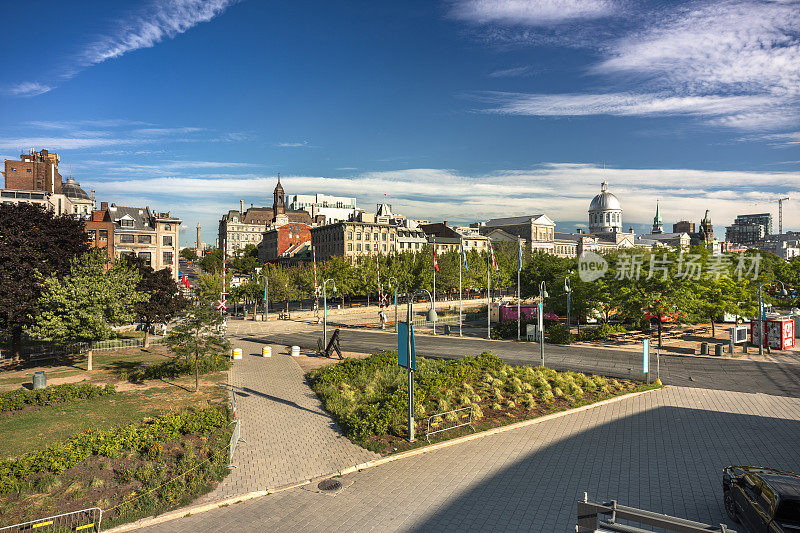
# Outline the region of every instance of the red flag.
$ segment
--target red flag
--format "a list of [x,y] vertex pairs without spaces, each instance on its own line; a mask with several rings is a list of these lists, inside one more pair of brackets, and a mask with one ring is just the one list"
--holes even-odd
[[438,261],[436,251],[434,248],[433,253],[433,263],[435,271],[438,272],[439,270]]
[[492,262],[493,267],[495,270],[499,270],[499,267],[496,260],[492,245],[490,242],[489,246]]

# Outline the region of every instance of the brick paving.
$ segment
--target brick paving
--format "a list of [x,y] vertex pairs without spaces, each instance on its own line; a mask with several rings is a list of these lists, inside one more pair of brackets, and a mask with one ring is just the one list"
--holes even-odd
[[343,477],[344,488],[336,495],[319,493],[310,485],[154,526],[143,531],[175,532],[182,531],[515,531],[560,532],[575,531],[575,503],[586,490],[592,500],[617,499],[620,503],[714,524],[726,522],[721,497],[721,469],[730,464],[755,464],[800,471],[800,399],[729,391],[676,387],[668,388],[514,430],[411,457]]
[[234,362],[230,382],[236,396],[238,416],[241,420],[241,434],[246,443],[239,443],[232,461],[236,466],[217,488],[196,503],[207,503],[254,491],[265,490],[324,475],[374,459],[378,456],[353,444],[346,438],[324,410],[316,395],[305,382],[302,370],[293,358],[286,354],[286,347],[272,346],[273,356],[269,358],[260,357],[263,344],[231,339],[232,345],[243,349],[244,358]]

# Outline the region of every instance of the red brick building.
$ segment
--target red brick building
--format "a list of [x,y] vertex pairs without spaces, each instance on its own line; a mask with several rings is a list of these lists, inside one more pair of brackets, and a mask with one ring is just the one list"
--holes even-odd
[[263,233],[263,238],[259,246],[259,260],[263,262],[278,260],[289,248],[311,241],[310,225],[297,222],[291,222],[278,227],[270,229]]
[[57,154],[48,152],[48,150],[44,149],[40,151],[31,150],[28,154],[21,154],[20,160],[5,160],[4,176],[6,189],[34,191],[41,191],[53,194],[62,194],[62,179],[58,169],[60,158]]
[[89,239],[90,246],[95,248],[105,249],[109,260],[113,263],[114,257],[114,223],[107,209],[93,211],[90,219],[84,221],[84,227]]

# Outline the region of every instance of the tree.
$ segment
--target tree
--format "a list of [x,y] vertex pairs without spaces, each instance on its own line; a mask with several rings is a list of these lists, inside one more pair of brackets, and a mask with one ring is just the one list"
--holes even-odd
[[193,355],[195,364],[195,392],[199,391],[199,362],[200,358],[220,355],[231,347],[225,337],[218,332],[223,320],[221,314],[212,308],[209,302],[204,302],[199,305],[187,308],[183,313],[180,321],[169,333],[166,340],[167,344],[177,356],[182,356],[189,360]]
[[137,290],[148,298],[134,304],[134,310],[139,320],[144,326],[144,341],[143,345],[145,349],[149,348],[149,330],[151,325],[155,323],[167,323],[179,312],[185,307],[186,303],[178,288],[177,284],[173,279],[171,271],[167,268],[155,271],[149,266],[142,263],[137,265],[141,278],[137,286]]
[[28,331],[35,338],[64,342],[103,340],[111,337],[112,332],[111,325],[130,323],[135,319],[134,305],[147,300],[147,295],[138,291],[137,286],[141,278],[137,270],[125,261],[118,262],[106,271],[106,256],[102,250],[93,250],[72,259],[69,273],[61,278],[54,274],[46,279],[39,301],[39,314],[35,323]]
[[204,272],[215,272],[221,270],[222,266],[222,250],[218,248],[213,248],[215,249],[208,250],[199,261],[199,265]]
[[14,357],[19,357],[23,329],[34,324],[39,313],[39,298],[44,287],[44,280],[53,274],[59,276],[69,271],[71,259],[89,249],[87,237],[82,222],[67,216],[57,216],[41,207],[25,203],[0,205],[0,330],[11,335],[11,349]]
[[198,260],[198,256],[195,250],[191,248],[184,248],[179,253],[180,257],[190,262]]

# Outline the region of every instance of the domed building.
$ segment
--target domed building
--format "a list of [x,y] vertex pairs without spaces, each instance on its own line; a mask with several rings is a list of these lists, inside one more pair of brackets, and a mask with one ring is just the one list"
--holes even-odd
[[94,199],[84,190],[79,186],[81,185],[70,176],[61,186],[61,194],[66,197],[64,211],[77,217],[86,219],[90,218],[95,205]]
[[622,233],[622,212],[621,203],[615,195],[608,191],[608,183],[603,181],[601,185],[601,192],[592,199],[588,212],[589,214],[589,232],[593,234],[612,233]]

